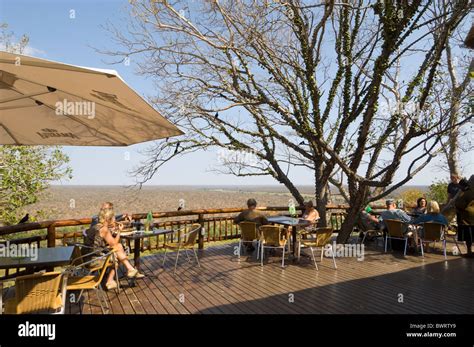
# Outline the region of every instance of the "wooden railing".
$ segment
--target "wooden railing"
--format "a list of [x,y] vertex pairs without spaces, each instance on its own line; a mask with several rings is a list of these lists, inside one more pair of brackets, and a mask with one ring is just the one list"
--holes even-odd
[[[159,228],[178,229],[196,223],[201,224],[202,228],[199,239],[199,248],[203,247],[204,242],[221,241],[240,237],[238,228],[233,223],[233,219],[237,213],[243,212],[244,208],[223,208],[219,209],[201,209],[181,211],[152,212],[155,226]],[[82,231],[61,231],[61,228],[84,227],[90,225],[92,218],[81,218],[79,219],[51,220],[0,227],[0,242],[6,242],[2,238],[8,237],[11,242],[31,244],[35,243],[49,247],[54,247],[58,244],[64,244],[68,242],[80,242],[82,238]],[[329,224],[337,233],[343,223],[348,205],[327,205],[327,219]],[[260,207],[257,209],[269,215],[284,214],[289,210],[285,205],[275,207]],[[149,238],[157,238],[143,249],[154,249],[159,248],[163,241],[155,236]],[[137,213],[132,215],[133,220],[138,221],[146,219],[148,213]],[[16,234],[41,231],[40,235],[22,235],[17,238],[10,238]],[[375,210],[384,206],[373,206]],[[301,213],[301,208],[297,208],[298,212]]]
[[[234,216],[246,209],[242,208],[223,208],[221,209],[203,209],[180,211],[156,212],[152,213],[155,227],[159,228],[176,230],[198,222],[202,228],[198,240],[199,248],[203,248],[205,242],[222,241],[241,237],[238,227],[233,222]],[[82,243],[82,230],[68,231],[63,228],[79,227],[88,228],[93,218],[81,218],[79,219],[51,220],[0,227],[0,243],[8,242],[18,244],[35,244],[39,247],[53,247],[70,243]],[[327,222],[338,233],[343,223],[348,205],[327,205]],[[160,249],[165,241],[163,236],[151,236],[141,240],[140,251]],[[285,206],[276,207],[261,207],[257,209],[268,215],[286,214],[289,208]],[[132,215],[133,221],[140,221],[147,218],[147,213],[137,213]],[[373,206],[373,208],[385,208],[382,206]],[[301,213],[301,208],[297,208],[298,213]],[[33,231],[36,235],[28,235]],[[127,242],[128,248],[132,246]]]
[[[199,245],[202,249],[204,242],[218,241],[236,238],[240,235],[238,230],[232,221],[235,215],[245,209],[243,208],[223,208],[221,209],[203,209],[180,211],[156,212],[152,213],[155,224],[158,228],[167,228],[178,229],[194,223],[200,223],[204,230],[199,239]],[[79,241],[82,237],[82,231],[67,232],[60,229],[75,227],[85,227],[90,225],[92,218],[81,218],[78,219],[53,220],[29,223],[0,227],[0,238],[8,237],[8,239],[13,240],[17,243],[26,243],[30,244],[34,242],[41,244],[46,243],[46,247],[55,247],[60,239],[62,244],[68,241]],[[330,212],[329,220],[332,226],[337,230],[343,222],[344,211],[348,207],[341,205],[332,205],[327,207]],[[287,212],[288,208],[279,206],[280,207],[261,207],[257,209],[270,215],[281,214]],[[131,216],[136,222],[147,218],[147,213],[136,213]],[[37,235],[22,237],[30,232],[45,232]],[[159,247],[159,239],[151,248]],[[23,234],[18,238],[11,238],[13,235]]]

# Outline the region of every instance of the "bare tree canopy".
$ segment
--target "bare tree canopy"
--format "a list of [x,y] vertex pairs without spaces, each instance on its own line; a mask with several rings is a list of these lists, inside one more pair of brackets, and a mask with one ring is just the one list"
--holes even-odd
[[151,178],[160,166],[177,156],[193,151],[214,148],[240,153],[251,153],[254,160],[229,156],[222,167],[226,172],[240,176],[268,175],[285,185],[300,204],[304,199],[288,175],[288,166],[304,166],[314,173],[316,203],[320,213],[324,218],[329,184],[336,185],[350,203],[350,210],[337,241],[344,242],[350,234],[357,214],[368,202],[379,199],[406,183],[426,166],[440,150],[443,136],[451,129],[471,121],[472,113],[459,113],[454,123],[440,113],[434,112],[431,102],[442,55],[454,30],[464,23],[470,9],[469,0],[444,2],[413,0],[383,1],[264,1],[167,1],[131,1],[131,14],[127,33],[108,25],[114,39],[122,46],[124,50],[104,52],[115,57],[115,62],[131,59],[138,62],[140,73],[153,77],[156,82],[156,95],[153,102],[187,134],[176,140],[157,142],[149,151],[149,158],[137,171],[142,183]]

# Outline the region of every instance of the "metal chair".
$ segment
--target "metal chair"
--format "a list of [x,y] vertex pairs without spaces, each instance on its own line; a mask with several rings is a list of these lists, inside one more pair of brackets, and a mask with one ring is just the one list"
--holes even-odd
[[101,259],[103,262],[100,269],[96,275],[74,276],[69,277],[67,283],[67,290],[70,291],[79,290],[80,294],[76,302],[79,303],[82,295],[85,290],[94,290],[96,293],[103,313],[108,313],[110,309],[106,296],[102,287],[101,283],[109,265],[112,260],[113,262],[114,251],[112,251],[107,254],[100,257],[83,263],[77,266],[72,266],[67,269],[72,272],[78,268],[83,267],[96,262]]
[[47,272],[17,277],[15,281],[15,297],[5,301],[5,306],[4,313],[9,314],[47,313],[60,314],[64,314],[66,303],[66,295],[67,273],[55,272]]
[[287,241],[285,237],[282,237],[282,227],[278,226],[268,225],[260,226],[259,230],[260,232],[260,243],[261,251],[260,249],[261,262],[261,266],[263,266],[264,256],[264,252],[266,248],[275,249],[282,249],[282,263],[281,267],[284,267],[285,249],[287,245]]
[[424,252],[423,243],[429,243],[433,242],[436,246],[436,242],[441,241],[443,244],[443,252],[445,259],[447,259],[446,250],[446,241],[445,232],[446,226],[440,223],[432,222],[425,222],[423,225],[423,231],[424,235],[423,238],[420,238],[421,250],[424,258]]
[[[317,270],[319,270],[317,264],[314,253],[314,251],[321,247],[321,263],[324,255],[324,247],[331,242],[331,238],[334,230],[330,227],[321,227],[313,230],[307,231],[304,234],[308,237],[299,240],[298,245],[298,260],[301,252],[301,247],[305,246],[311,249],[312,259]],[[333,260],[334,268],[337,269],[334,251],[331,246],[331,253]]]
[[457,249],[459,254],[461,254],[461,250],[458,244],[457,237],[457,228],[451,225],[445,228],[444,235],[445,239],[448,240],[448,238],[452,238],[452,240],[454,243]]
[[382,237],[382,241],[383,239],[383,232],[379,229],[373,229],[373,227],[364,217],[362,213],[359,213],[357,220],[356,226],[359,232],[363,234],[360,244],[364,244],[366,238],[369,236],[376,238],[378,245],[378,237]]
[[167,250],[169,249],[177,251],[174,269],[174,275],[176,271],[180,253],[181,250],[185,250],[186,255],[189,261],[188,250],[192,249],[197,263],[198,267],[200,267],[200,263],[195,247],[195,245],[201,229],[201,225],[196,223],[189,227],[182,229],[177,230],[173,233],[167,234],[169,235],[178,234],[178,242],[165,242],[163,246],[165,249],[162,265],[164,267],[166,259]]
[[[95,257],[95,258],[99,259],[101,255],[105,255],[111,251],[111,249],[107,247],[103,248],[96,248],[80,243],[67,243],[68,246],[73,246],[77,247],[74,249],[72,258],[71,265],[76,267],[76,268],[71,275],[76,276],[92,274],[97,272],[101,269],[102,265],[101,261],[91,262],[88,261]],[[120,290],[120,281],[118,268],[119,268],[117,261],[114,261],[109,264],[109,267],[114,267],[115,271],[115,277],[117,285],[117,292],[121,291]],[[88,262],[84,267],[79,266],[82,264]]]
[[257,241],[257,259],[259,259],[260,243],[259,237],[259,233],[257,228],[257,224],[253,222],[247,222],[245,221],[240,223],[239,222],[239,226],[241,231],[241,237],[239,240],[239,249],[238,256],[240,259],[243,244],[248,243],[253,244],[254,241]]

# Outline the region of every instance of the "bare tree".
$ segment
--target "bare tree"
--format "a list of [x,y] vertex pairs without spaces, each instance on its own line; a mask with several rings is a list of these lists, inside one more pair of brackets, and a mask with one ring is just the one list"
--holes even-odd
[[[449,119],[450,129],[442,140],[443,145],[441,149],[446,160],[443,168],[451,174],[461,174],[460,156],[460,152],[470,152],[474,147],[470,133],[472,133],[472,124],[464,124],[464,126],[455,126],[459,121],[460,113],[473,113],[472,104],[473,86],[471,74],[474,69],[474,59],[471,51],[464,49],[453,52],[453,47],[462,46],[466,31],[458,27],[447,41],[445,51],[440,63],[440,69],[436,75],[435,80],[435,85],[430,97],[430,102],[433,107],[433,111],[438,113]],[[447,19],[446,12],[447,2],[444,0],[437,2],[438,6],[433,9],[433,15],[437,18],[436,25],[441,26]],[[432,30],[434,35],[438,34],[436,30]]]
[[[289,167],[304,166],[314,174],[316,204],[325,224],[329,182],[336,185],[351,204],[339,237],[338,242],[345,242],[349,236],[358,212],[367,203],[381,198],[407,182],[427,165],[440,148],[441,138],[449,129],[467,122],[472,116],[459,116],[454,125],[433,113],[427,103],[439,66],[439,62],[451,34],[463,21],[470,9],[469,0],[450,2],[439,16],[446,17],[443,25],[434,25],[436,18],[431,1],[411,0],[367,2],[362,0],[344,1],[240,1],[236,0],[192,2],[162,1],[131,1],[131,19],[126,34],[109,24],[108,28],[124,50],[103,52],[117,57],[114,62],[136,59],[140,73],[156,78],[157,95],[153,100],[171,120],[187,133],[180,139],[157,142],[149,151],[149,158],[137,171],[142,183],[151,178],[162,165],[176,156],[192,151],[212,148],[253,153],[257,159],[250,163],[240,160],[229,160],[225,163],[227,172],[239,176],[270,175],[285,186],[300,204],[304,199],[290,178]],[[395,109],[389,112],[380,106],[385,103],[380,99],[391,93],[397,99]],[[395,183],[395,174],[401,171],[402,162],[406,164],[406,173]],[[407,81],[401,84],[400,75]]]

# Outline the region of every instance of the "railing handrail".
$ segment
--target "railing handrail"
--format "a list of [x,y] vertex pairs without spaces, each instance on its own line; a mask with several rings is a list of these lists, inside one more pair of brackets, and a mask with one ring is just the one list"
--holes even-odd
[[52,226],[57,227],[62,227],[82,225],[86,225],[92,223],[92,218],[82,218],[80,219],[75,219],[53,220],[43,221],[39,222],[25,223],[15,225],[7,226],[0,227],[0,236],[3,235],[20,232],[36,230],[46,229]]
[[[72,226],[87,225],[92,222],[92,218],[87,218],[70,219],[54,220],[50,220],[6,226],[0,227],[0,236],[15,233],[36,230],[47,229],[53,227],[67,227]],[[153,218],[181,217],[184,216],[197,216],[232,213],[238,213],[247,209],[244,207],[236,207],[234,208],[206,209],[200,209],[176,211],[152,212]],[[264,211],[288,211],[288,206],[262,206],[257,208],[257,210]],[[349,208],[349,205],[339,204],[328,204],[326,208],[329,210],[345,210]],[[144,219],[147,217],[147,213],[136,213],[132,215],[132,219],[137,220]],[[374,209],[382,209],[386,207],[382,205],[380,206],[373,206]],[[304,207],[300,206],[296,210],[300,210]]]

